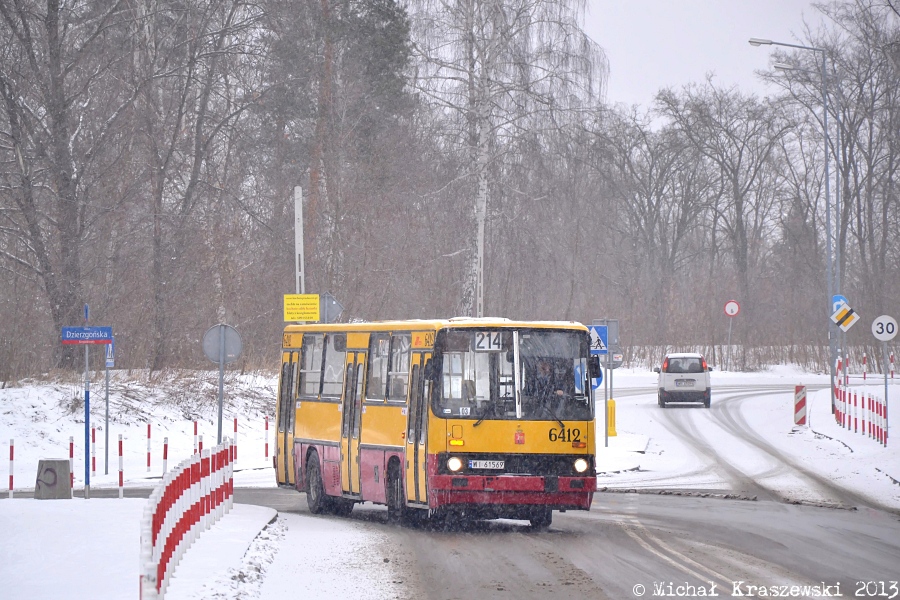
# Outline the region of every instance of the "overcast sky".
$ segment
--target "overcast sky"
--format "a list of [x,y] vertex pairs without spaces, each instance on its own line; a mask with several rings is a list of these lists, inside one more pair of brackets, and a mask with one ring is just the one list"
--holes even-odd
[[803,37],[804,20],[817,26],[821,23],[820,13],[806,0],[590,0],[585,30],[606,52],[611,67],[606,96],[609,102],[649,106],[655,93],[663,87],[679,87],[689,82],[702,82],[708,72],[713,72],[719,85],[737,85],[743,90],[764,95],[767,89],[755,76],[755,70],[768,69],[772,47],[752,47],[747,40],[752,37],[792,43]]

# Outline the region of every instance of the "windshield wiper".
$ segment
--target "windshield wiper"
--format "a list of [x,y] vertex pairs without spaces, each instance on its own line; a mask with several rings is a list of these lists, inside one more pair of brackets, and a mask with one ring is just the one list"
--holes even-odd
[[550,414],[550,416],[554,418],[560,424],[561,428],[565,429],[564,423],[559,417],[554,410],[550,408],[544,404],[542,405],[543,410]]
[[480,417],[475,423],[473,427],[479,426],[485,419],[489,411],[495,414],[496,406],[496,400],[490,400],[485,407]]

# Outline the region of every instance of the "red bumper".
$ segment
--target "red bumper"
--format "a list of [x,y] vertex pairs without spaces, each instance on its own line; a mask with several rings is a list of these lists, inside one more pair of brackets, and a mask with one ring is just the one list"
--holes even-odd
[[589,509],[596,486],[596,477],[552,477],[507,475],[497,476],[453,475],[431,475],[429,482],[429,503],[432,509],[447,505],[514,505],[547,506],[559,509]]

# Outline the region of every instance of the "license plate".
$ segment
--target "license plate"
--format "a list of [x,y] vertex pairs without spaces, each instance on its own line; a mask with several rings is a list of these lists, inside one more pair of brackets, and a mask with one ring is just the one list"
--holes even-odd
[[505,465],[505,461],[501,460],[469,460],[469,469],[491,469],[495,470],[500,469],[504,469]]
[[695,380],[687,379],[681,379],[675,381],[676,387],[692,387],[694,386]]

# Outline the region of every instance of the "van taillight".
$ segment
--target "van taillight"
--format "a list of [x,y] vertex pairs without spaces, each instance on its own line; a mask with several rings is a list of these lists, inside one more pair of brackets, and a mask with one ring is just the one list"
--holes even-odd
[[700,360],[702,360],[702,367],[704,371],[708,370],[708,366],[706,361],[705,358]]
[[664,372],[668,372],[668,358],[666,358],[663,363],[662,367],[662,371]]

